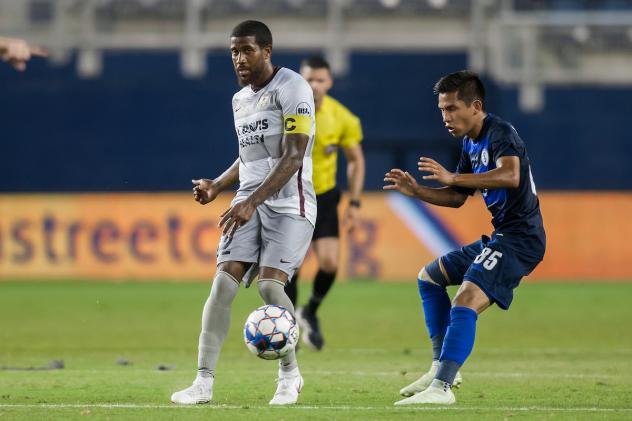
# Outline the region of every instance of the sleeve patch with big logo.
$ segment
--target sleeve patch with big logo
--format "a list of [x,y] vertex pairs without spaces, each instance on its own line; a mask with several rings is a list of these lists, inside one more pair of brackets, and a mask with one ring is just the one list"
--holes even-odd
[[296,134],[294,133],[309,135],[311,134],[312,120],[311,116],[309,114],[305,115],[292,114],[284,116],[284,134]]

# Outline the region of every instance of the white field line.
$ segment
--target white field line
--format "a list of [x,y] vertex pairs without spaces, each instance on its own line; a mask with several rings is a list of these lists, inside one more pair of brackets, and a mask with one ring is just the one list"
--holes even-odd
[[[508,378],[554,378],[577,379],[606,379],[621,378],[617,375],[597,374],[593,375],[587,374],[571,374],[567,373],[563,374],[547,373],[531,373],[509,372],[471,372],[467,371],[462,373],[467,377]],[[371,372],[367,371],[301,371],[306,375],[321,375],[369,377],[374,376],[380,376],[413,377],[422,375],[424,372],[407,372],[405,375],[400,372],[394,371],[390,372],[386,371]]]
[[228,410],[251,409],[261,410],[268,409],[293,410],[297,411],[310,410],[330,410],[363,411],[389,410],[394,411],[485,411],[508,412],[528,412],[533,411],[544,412],[632,412],[632,408],[610,408],[588,407],[565,407],[561,408],[533,406],[517,407],[502,407],[480,406],[470,407],[448,406],[410,406],[406,407],[384,406],[371,406],[325,405],[321,406],[299,405],[278,408],[260,405],[230,405],[226,404],[216,405],[211,404],[203,405],[132,404],[62,404],[0,404],[0,409],[33,409],[37,408],[48,409],[88,409],[92,408],[109,409],[172,409],[183,410],[187,409],[200,410]]
[[[524,357],[524,356],[548,354],[560,354],[566,356],[580,354],[590,354],[593,359],[595,355],[632,355],[632,347],[612,348],[601,352],[583,348],[567,348],[544,347],[540,348],[519,349],[515,348],[485,348],[474,351],[478,354],[493,355],[506,355],[512,358]],[[397,349],[373,348],[341,348],[328,351],[334,353],[357,354],[366,354],[370,355],[377,354],[387,354],[396,355],[401,354],[401,350]],[[414,349],[410,351],[413,356],[418,353],[422,354],[422,350]]]
[[[583,379],[591,380],[610,379],[618,379],[623,377],[621,375],[607,374],[563,373],[558,374],[554,373],[541,373],[535,372],[531,373],[519,372],[477,372],[465,371],[464,376],[469,377],[500,378],[534,378]],[[367,377],[399,377],[412,378],[423,375],[422,370],[406,370],[405,375],[401,370],[385,371],[364,371],[358,370],[354,371],[336,370],[301,370],[301,374],[312,376],[344,376]],[[66,369],[52,371],[55,373],[61,374],[65,373],[82,374],[88,373],[97,374],[113,373],[120,374],[122,370],[117,370],[109,369],[105,370],[93,369]],[[251,373],[253,370],[242,370],[228,369],[220,372],[220,376],[223,373]],[[125,368],[125,371],[134,371],[137,373],[145,373],[149,371],[160,373],[154,370],[135,368]]]

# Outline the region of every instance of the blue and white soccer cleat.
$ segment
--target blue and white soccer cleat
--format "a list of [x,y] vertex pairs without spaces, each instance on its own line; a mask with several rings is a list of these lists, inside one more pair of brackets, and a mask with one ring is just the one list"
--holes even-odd
[[173,393],[171,397],[171,402],[178,404],[189,405],[201,404],[210,402],[212,398],[212,391],[214,379],[211,377],[205,378],[197,377],[191,386],[183,390]]
[[[400,395],[407,397],[412,396],[423,391],[429,387],[433,380],[436,374],[439,367],[440,361],[434,360],[428,372],[424,374],[418,379],[400,390]],[[459,370],[456,375],[456,376],[452,385],[453,388],[459,388],[462,382],[462,377]]]

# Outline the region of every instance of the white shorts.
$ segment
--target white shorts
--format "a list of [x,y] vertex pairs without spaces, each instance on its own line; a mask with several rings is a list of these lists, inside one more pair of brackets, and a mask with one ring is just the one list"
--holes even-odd
[[251,219],[235,232],[231,241],[225,236],[221,237],[217,252],[217,264],[229,261],[256,263],[244,278],[247,286],[257,273],[259,267],[269,267],[281,270],[291,278],[296,270],[300,267],[311,242],[314,227],[306,218],[298,215],[277,213],[269,209],[265,204],[261,204],[257,208]]

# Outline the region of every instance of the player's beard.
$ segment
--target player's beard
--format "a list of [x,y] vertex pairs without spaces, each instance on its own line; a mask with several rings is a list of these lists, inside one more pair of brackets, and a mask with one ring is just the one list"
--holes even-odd
[[261,75],[263,71],[263,65],[261,65],[257,67],[252,67],[249,69],[250,73],[248,80],[245,81],[240,78],[237,68],[235,70],[238,82],[238,84],[242,87],[248,86],[249,85],[253,83],[253,81],[254,81],[258,80]]

